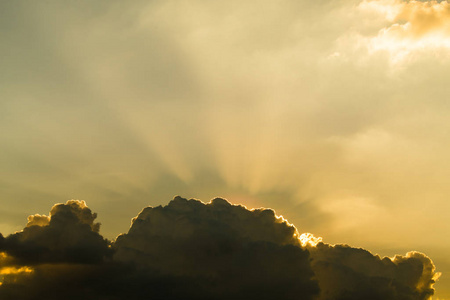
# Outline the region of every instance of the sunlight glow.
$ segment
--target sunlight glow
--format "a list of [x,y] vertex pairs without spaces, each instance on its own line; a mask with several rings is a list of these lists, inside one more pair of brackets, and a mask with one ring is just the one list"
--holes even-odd
[[[18,267],[12,266],[13,262],[13,258],[6,253],[4,252],[0,252],[0,286],[3,285],[5,277],[9,275],[11,275],[28,274],[33,272],[33,268],[26,266]],[[10,280],[14,281],[15,280],[14,276],[13,278],[8,278],[8,280]],[[3,265],[4,267],[1,266]]]
[[363,1],[358,5],[358,9],[364,12],[371,13],[375,13],[383,17],[389,21],[394,21],[400,13],[402,9],[402,4],[396,1],[383,0],[379,1]]
[[33,269],[29,267],[25,266],[23,267],[18,268],[16,267],[5,267],[0,269],[0,275],[11,275],[23,273],[29,273],[33,272]]
[[367,37],[367,43],[369,55],[379,51],[386,51],[390,56],[393,65],[413,60],[419,55],[425,53],[440,57],[447,54],[450,44],[450,4],[446,1],[427,1],[423,2],[419,1],[411,1],[407,2],[399,1],[364,1],[359,7],[364,11],[375,11],[384,16],[385,20],[392,23],[379,31],[377,36],[371,37]]
[[[19,267],[15,267],[9,266],[11,267],[4,267],[0,269],[0,286],[4,284],[5,276],[11,275],[28,274],[32,273],[34,270],[31,268],[27,266]],[[13,278],[8,278],[8,281],[13,282],[14,282],[18,279],[15,277],[11,277]]]
[[407,28],[410,27],[409,23],[404,25],[400,25],[380,31],[379,35],[368,40],[368,49],[370,54],[380,51],[387,51],[391,58],[391,63],[396,64],[401,63],[413,59],[415,54],[422,52],[426,52],[436,56],[442,56],[442,54],[446,54],[450,46],[450,37],[440,34],[429,34],[425,36],[417,38],[415,37],[405,37],[398,33],[393,32],[392,28],[405,28],[403,29],[398,29],[402,31],[407,31]]
[[316,245],[323,241],[322,237],[315,237],[313,234],[309,233],[304,233],[300,235],[299,239],[302,247],[310,246],[313,247],[318,246]]

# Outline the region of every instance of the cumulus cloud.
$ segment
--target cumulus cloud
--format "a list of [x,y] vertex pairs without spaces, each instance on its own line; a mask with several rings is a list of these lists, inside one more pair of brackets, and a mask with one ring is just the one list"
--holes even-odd
[[[41,203],[81,197],[102,210],[102,234],[111,239],[128,227],[130,218],[146,205],[156,206],[176,193],[208,199],[218,194],[251,207],[271,207],[308,232],[326,232],[327,241],[370,244],[379,249],[384,247],[417,249],[425,244],[442,269],[447,264],[450,241],[441,237],[448,235],[448,182],[450,166],[449,83],[450,64],[448,48],[432,46],[447,43],[445,1],[355,0],[208,1],[168,1],[79,1],[68,10],[56,1],[1,1],[0,34],[5,42],[0,45],[2,96],[0,112],[0,176],[1,188],[0,230],[5,235],[22,229],[25,215],[40,212]],[[410,59],[416,63],[401,64],[400,71],[392,74],[389,62],[406,62]],[[32,218],[32,225],[45,225],[45,218]],[[441,291],[448,286],[442,279]],[[439,298],[450,298],[448,291]],[[430,24],[423,21],[430,15]]]
[[107,241],[98,233],[100,224],[94,222],[96,214],[91,212],[84,201],[70,200],[65,204],[58,204],[53,207],[50,212],[50,216],[35,215],[28,217],[28,222],[25,228],[21,231],[8,236],[4,239],[2,249],[17,259],[29,264],[51,263],[58,262],[76,262],[83,263],[97,261],[101,261],[109,250]]
[[49,217],[38,215],[30,216],[24,230],[6,237],[0,237],[0,299],[125,299],[145,297],[151,299],[341,299],[411,299],[421,300],[429,299],[434,292],[433,285],[437,277],[432,261],[422,253],[414,252],[392,258],[381,258],[365,250],[343,245],[329,245],[310,234],[299,234],[296,228],[269,208],[250,209],[240,205],[233,205],[226,200],[217,198],[206,204],[198,200],[175,197],[167,206],[147,207],[134,218],[128,232],[119,236],[111,243],[113,254],[108,256],[108,242],[98,233],[99,224],[94,222],[96,215],[87,207],[85,202],[73,200],[53,206]]
[[321,294],[320,299],[393,299],[429,299],[434,293],[433,285],[440,274],[435,273],[435,268],[431,260],[423,254],[418,252],[410,252],[403,256],[398,255],[391,259],[387,257],[382,258],[363,249],[355,248],[345,245],[332,245],[320,243],[315,247],[308,247],[311,257],[311,264],[321,288]]
[[165,275],[184,276],[190,279],[194,278],[208,284],[202,288],[205,294],[225,299],[270,297],[288,299],[294,298],[298,295],[305,299],[311,299],[318,292],[317,283],[312,279],[313,273],[309,265],[309,253],[300,247],[296,229],[281,218],[276,216],[273,210],[265,209],[249,210],[242,206],[235,206],[223,199],[217,198],[206,204],[196,200],[187,200],[177,196],[168,206],[150,207],[145,209],[135,218],[129,232],[118,237],[114,245],[116,251],[114,260],[145,266]]
[[36,214],[34,215],[30,215],[28,218],[28,222],[26,226],[26,227],[35,226],[46,226],[48,225],[50,221],[50,217],[43,215]]

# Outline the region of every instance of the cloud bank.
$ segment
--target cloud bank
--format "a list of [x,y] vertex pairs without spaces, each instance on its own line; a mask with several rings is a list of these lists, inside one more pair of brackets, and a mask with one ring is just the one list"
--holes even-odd
[[175,197],[167,206],[147,207],[134,218],[128,232],[117,237],[115,241],[108,241],[99,234],[100,224],[95,222],[96,216],[83,201],[71,200],[64,204],[55,205],[48,216],[34,215],[29,217],[27,225],[23,230],[5,237],[0,234],[0,299],[181,299],[270,299],[429,299],[434,292],[433,285],[438,276],[430,258],[418,252],[412,252],[392,258],[381,258],[365,250],[343,245],[328,245],[309,234],[300,235],[297,229],[269,208],[249,209],[240,205],[233,205],[226,200],[217,198],[206,204],[198,200]]

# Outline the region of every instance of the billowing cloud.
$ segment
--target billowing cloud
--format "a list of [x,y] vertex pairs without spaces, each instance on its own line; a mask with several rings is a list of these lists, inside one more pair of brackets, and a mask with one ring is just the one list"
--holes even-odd
[[393,299],[429,299],[434,293],[433,285],[440,274],[435,273],[435,268],[431,260],[422,253],[410,252],[403,256],[398,255],[393,258],[381,257],[372,254],[366,250],[345,245],[332,245],[320,243],[315,247],[308,246],[311,257],[311,264],[321,288],[321,299]]
[[131,263],[150,268],[161,274],[176,276],[185,276],[190,279],[195,278],[206,284],[203,288],[205,295],[210,295],[214,298],[233,299],[241,298],[256,299],[263,297],[290,299],[300,294],[303,299],[311,299],[318,292],[317,283],[312,279],[313,273],[310,267],[308,252],[300,247],[296,229],[281,218],[276,216],[273,210],[265,209],[249,210],[242,206],[234,206],[223,199],[214,199],[208,205],[196,200],[187,200],[177,196],[169,205],[162,207],[147,207],[135,218],[129,232],[118,237],[114,245],[116,252],[114,257],[116,261]]
[[36,214],[34,215],[30,215],[28,218],[28,222],[26,226],[26,227],[35,226],[44,226],[48,225],[50,221],[50,217],[43,215]]
[[217,198],[206,204],[198,200],[175,197],[167,206],[147,207],[134,218],[128,232],[119,236],[111,245],[111,250],[98,232],[99,226],[95,221],[96,214],[92,213],[84,202],[73,200],[53,206],[49,217],[38,215],[31,216],[24,230],[0,239],[0,299],[7,299],[107,299],[125,299],[145,297],[151,299],[316,299],[322,300],[335,299],[409,299],[422,300],[429,299],[434,292],[433,285],[437,277],[432,261],[422,253],[414,252],[392,258],[381,258],[365,250],[343,245],[332,246],[309,234],[300,235],[297,229],[270,209],[263,208],[250,210],[240,205],[233,205],[226,200]]
[[91,212],[84,201],[70,200],[65,204],[57,204],[51,209],[50,216],[33,215],[28,218],[28,222],[25,228],[21,231],[10,235],[5,238],[1,250],[6,251],[9,255],[28,264],[36,264],[62,262],[73,262],[83,263],[101,261],[109,250],[107,241],[98,233],[100,224],[94,222],[96,214]]
[[[130,218],[146,205],[157,206],[176,194],[209,199],[219,195],[250,207],[271,207],[306,232],[322,232],[326,242],[360,245],[389,256],[415,249],[430,254],[441,269],[450,269],[450,239],[442,239],[449,233],[450,121],[449,90],[450,66],[448,42],[448,1],[366,0],[336,0],[182,1],[78,1],[68,9],[58,1],[0,1],[0,57],[1,72],[0,133],[0,230],[5,236],[22,229],[27,215],[47,213],[48,205],[64,199],[89,199],[90,206],[101,212],[102,236],[112,239],[128,227]],[[450,299],[450,279],[443,277],[438,284],[439,298]],[[30,229],[38,225],[47,230],[48,217],[30,217]]]

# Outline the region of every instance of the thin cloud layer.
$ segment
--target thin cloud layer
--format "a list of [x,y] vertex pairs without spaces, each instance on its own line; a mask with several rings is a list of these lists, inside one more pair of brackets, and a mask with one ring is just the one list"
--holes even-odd
[[[392,258],[381,258],[365,250],[343,245],[331,246],[308,234],[300,235],[295,227],[270,209],[249,209],[240,205],[233,205],[226,200],[217,198],[206,204],[198,200],[175,197],[167,206],[147,207],[134,218],[128,233],[122,234],[113,242],[106,241],[99,233],[99,224],[95,222],[96,215],[87,207],[85,202],[73,200],[53,206],[49,217],[38,215],[30,216],[26,227],[20,232],[4,237],[0,235],[0,299],[7,299],[125,299],[145,297],[149,299],[330,299],[429,299],[434,292],[433,285],[438,275],[431,260],[423,254],[414,252]],[[300,238],[308,238],[315,243],[300,242]]]

